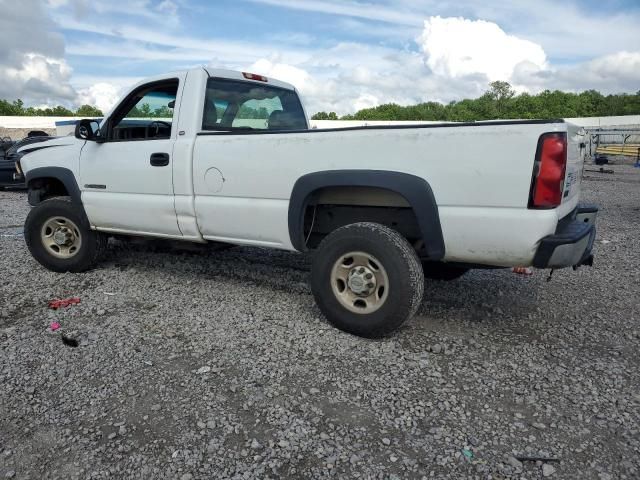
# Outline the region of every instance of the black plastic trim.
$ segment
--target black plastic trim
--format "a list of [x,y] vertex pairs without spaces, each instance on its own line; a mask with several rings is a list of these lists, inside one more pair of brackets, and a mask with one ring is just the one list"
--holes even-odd
[[69,144],[59,144],[55,145],[47,145],[36,147],[22,149],[17,152],[18,155],[24,155],[35,152],[36,151],[44,149],[51,148],[66,146],[71,145]]
[[290,199],[288,220],[290,239],[294,248],[300,251],[305,251],[306,247],[304,235],[304,219],[305,211],[314,192],[322,188],[331,187],[375,187],[387,189],[396,192],[406,199],[416,215],[425,246],[427,257],[431,260],[441,260],[445,254],[445,248],[437,204],[432,190],[428,182],[417,176],[399,172],[378,170],[331,170],[316,172],[302,176],[295,183]]
[[556,233],[560,233],[571,223],[575,220],[578,214],[585,214],[598,213],[599,209],[598,205],[592,204],[580,204],[567,215],[561,219],[559,221],[556,229]]
[[567,215],[558,221],[558,222],[555,233],[560,233],[571,223],[575,220],[577,212],[578,212],[578,207],[577,207],[573,210]]
[[54,178],[62,182],[73,201],[82,206],[81,196],[81,192],[79,188],[74,175],[71,170],[61,167],[39,167],[25,173],[26,184],[28,185],[34,180],[46,178]]
[[576,214],[596,213],[600,210],[599,209],[598,205],[594,204],[579,204],[577,208]]
[[552,124],[561,123],[566,123],[561,119],[554,119],[552,120],[516,120],[489,122],[442,123],[434,124],[392,125],[364,126],[318,129],[294,130],[262,130],[240,131],[201,131],[196,134],[197,136],[220,135],[272,135],[294,133],[312,133],[316,134],[332,132],[368,130],[391,130],[414,129],[447,128],[445,127],[476,127],[504,125]]
[[537,268],[547,268],[547,267],[556,248],[565,245],[578,243],[586,237],[591,235],[591,240],[582,259],[590,255],[593,243],[595,227],[593,224],[575,221],[565,225],[563,229],[555,234],[543,238],[540,243],[533,260],[533,266]]

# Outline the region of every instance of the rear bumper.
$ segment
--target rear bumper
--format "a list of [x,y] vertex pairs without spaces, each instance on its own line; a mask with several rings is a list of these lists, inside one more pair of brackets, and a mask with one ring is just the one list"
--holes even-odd
[[598,207],[593,205],[579,205],[577,209],[567,218],[561,221],[555,234],[547,236],[542,239],[534,257],[533,266],[537,268],[554,268],[577,267],[581,265],[592,265],[593,261],[592,249],[596,234],[595,224]]

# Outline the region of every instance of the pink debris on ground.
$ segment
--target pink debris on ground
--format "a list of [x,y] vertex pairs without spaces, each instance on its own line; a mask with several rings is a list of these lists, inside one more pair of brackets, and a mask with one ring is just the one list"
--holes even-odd
[[526,276],[533,275],[533,269],[528,267],[514,267],[512,271],[517,274],[524,275]]
[[52,322],[50,325],[50,329],[51,331],[55,331],[61,328],[61,327],[60,323],[56,322]]

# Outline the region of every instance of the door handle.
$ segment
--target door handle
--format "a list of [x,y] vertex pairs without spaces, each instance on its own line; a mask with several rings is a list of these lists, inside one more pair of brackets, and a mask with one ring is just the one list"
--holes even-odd
[[153,166],[158,167],[165,166],[169,165],[169,162],[170,158],[168,153],[152,153],[150,159],[150,164]]

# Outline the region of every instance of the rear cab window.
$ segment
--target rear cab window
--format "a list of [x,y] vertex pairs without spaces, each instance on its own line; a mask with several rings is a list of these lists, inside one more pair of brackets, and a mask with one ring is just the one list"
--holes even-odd
[[270,85],[264,85],[248,81],[210,78],[207,82],[202,126],[203,130],[218,131],[273,131],[304,130],[308,128],[306,117],[298,96],[295,91]]

